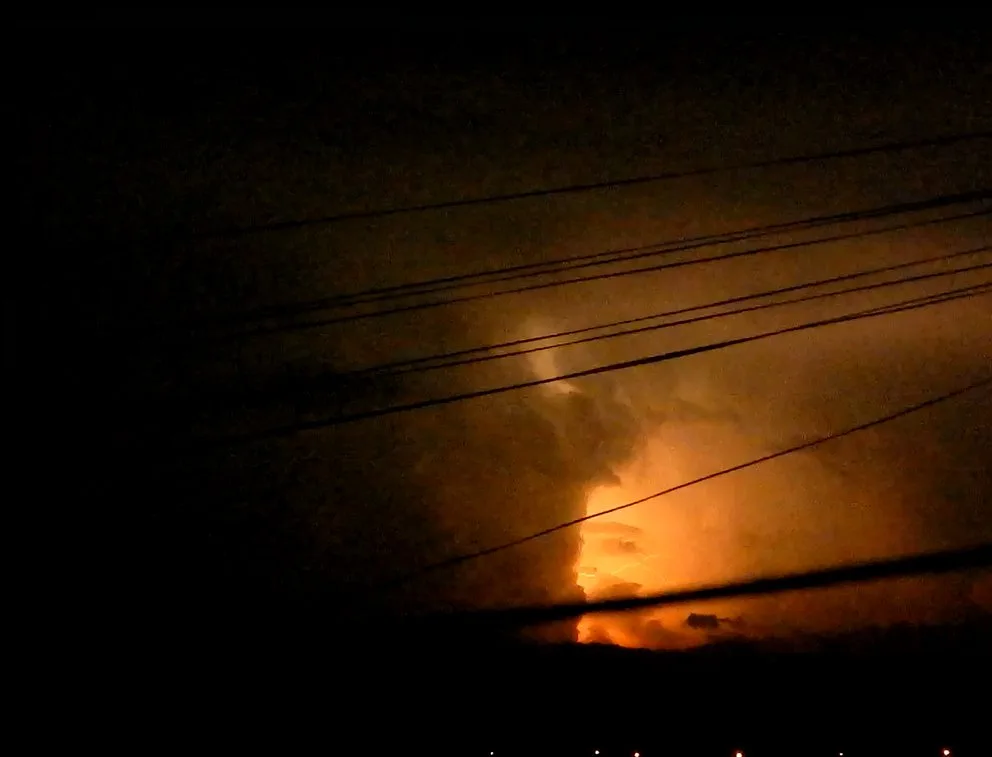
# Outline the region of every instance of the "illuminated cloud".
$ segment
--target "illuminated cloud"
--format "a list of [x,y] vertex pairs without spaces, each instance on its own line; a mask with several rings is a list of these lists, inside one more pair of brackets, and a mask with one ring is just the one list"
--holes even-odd
[[[820,330],[664,364],[338,427],[224,456],[126,496],[181,515],[159,535],[162,565],[194,548],[206,555],[188,571],[195,586],[202,571],[249,576],[275,591],[355,593],[439,559],[512,540],[626,501],[922,398],[983,375],[990,363],[988,299],[861,324]],[[403,66],[404,76],[368,86],[331,80],[333,97],[284,102],[262,117],[250,88],[222,87],[216,104],[175,112],[168,128],[130,130],[126,141],[98,130],[79,148],[75,129],[38,130],[45,155],[73,145],[101,175],[78,186],[53,180],[46,206],[74,222],[102,212],[143,230],[240,225],[253,219],[322,216],[330,209],[426,202],[551,183],[637,175],[646,171],[852,146],[880,133],[933,134],[976,128],[972,103],[988,101],[961,59],[941,55],[939,66],[919,65],[871,84],[856,70],[838,78],[836,93],[812,98],[804,87],[752,88],[742,61],[710,82],[697,73],[662,75],[610,65],[595,75],[561,66],[536,84],[525,77],[479,86],[434,66]],[[615,514],[429,578],[375,601],[390,609],[552,602],[700,584],[992,538],[991,400],[973,397],[853,439]],[[175,314],[222,313],[596,252],[989,185],[990,163],[971,147],[911,160],[906,155],[825,166],[802,166],[410,216],[213,242],[157,265],[150,254],[141,282],[119,287],[128,301],[168,302]],[[730,337],[844,308],[824,303],[568,347],[517,359],[371,381],[340,378],[364,366],[619,320],[983,243],[990,237],[987,218],[966,223],[711,265],[689,267],[371,319],[214,349],[188,372],[221,396],[246,383],[281,387],[237,423],[266,426],[522,381]],[[941,616],[992,604],[986,581],[909,583],[595,620],[599,638],[656,646],[705,635],[685,618],[747,616],[749,633]],[[223,127],[234,115],[245,131],[235,146]],[[101,275],[89,273],[81,290],[89,302]],[[133,139],[151,162],[120,152]],[[563,624],[557,638],[571,638],[576,624]],[[857,305],[877,305],[882,299],[866,294]]]
[[596,519],[583,524],[583,533],[590,535],[615,535],[619,537],[635,538],[639,535],[643,533],[643,529],[620,522]]
[[600,541],[598,547],[604,554],[611,554],[628,555],[641,554],[641,550],[635,541],[621,538],[616,539],[605,539]]

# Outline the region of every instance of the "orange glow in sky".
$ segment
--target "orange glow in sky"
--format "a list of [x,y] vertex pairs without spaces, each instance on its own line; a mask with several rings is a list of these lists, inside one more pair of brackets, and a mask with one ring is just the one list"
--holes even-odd
[[[854,561],[876,555],[905,553],[912,548],[911,527],[896,509],[882,506],[886,500],[862,488],[852,495],[813,456],[776,461],[695,486],[581,524],[582,544],[576,564],[577,582],[589,599],[663,592]],[[647,612],[586,616],[579,621],[579,640],[633,647],[684,648],[742,634],[762,637],[876,622],[905,613],[918,589],[912,583],[783,595],[758,600],[725,600],[663,608]],[[598,513],[755,457],[769,448],[744,430],[728,425],[672,421],[658,426],[631,462],[616,471],[619,482],[590,490],[586,513]],[[825,507],[822,502],[845,504]]]
[[[720,552],[707,549],[702,542],[707,521],[721,519],[713,491],[701,487],[639,505],[581,524],[582,545],[577,563],[577,582],[590,599],[614,595],[631,595],[634,591],[655,592],[701,584],[711,577],[726,575],[732,566],[722,559]],[[641,458],[619,472],[620,484],[594,488],[588,497],[587,513],[598,513],[639,498],[696,475],[681,459],[691,452],[690,448],[673,446],[670,440],[660,436],[648,443]],[[706,636],[684,626],[689,612],[727,614],[735,609],[728,603],[708,603],[704,606],[667,608],[652,611],[649,617],[661,623],[669,632],[660,646],[683,647],[706,642]],[[579,639],[585,642],[606,641],[623,646],[642,646],[644,641],[622,616],[588,616],[579,621]]]

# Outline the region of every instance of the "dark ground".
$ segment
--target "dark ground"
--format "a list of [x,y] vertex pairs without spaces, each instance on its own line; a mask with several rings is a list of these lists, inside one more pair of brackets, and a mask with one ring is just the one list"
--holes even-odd
[[[985,690],[992,670],[992,622],[987,620],[957,627],[923,628],[904,627],[828,640],[817,652],[786,652],[766,646],[723,645],[686,652],[656,652],[592,646],[548,646],[447,637],[437,630],[420,639],[398,627],[363,636],[351,628],[339,646],[332,631],[316,622],[278,624],[261,619],[221,632],[217,623],[208,631],[194,626],[145,637],[146,648],[132,648],[136,629],[128,629],[117,651],[132,650],[124,667],[79,651],[86,672],[63,690],[115,714],[115,728],[105,733],[112,744],[163,732],[165,739],[196,736],[206,743],[264,744],[283,749],[297,746],[384,754],[407,749],[430,754],[592,754],[643,754],[729,755],[739,748],[749,755],[930,755],[949,745],[957,756],[987,754]],[[89,706],[79,727],[103,729]]]

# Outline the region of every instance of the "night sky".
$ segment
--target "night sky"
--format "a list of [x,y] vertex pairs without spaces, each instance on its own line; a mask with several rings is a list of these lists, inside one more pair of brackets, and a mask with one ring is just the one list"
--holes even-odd
[[[679,360],[261,440],[253,432],[589,368],[989,282],[986,270],[449,369],[373,378],[346,374],[366,367],[627,319],[982,246],[991,237],[988,215],[765,254],[259,335],[240,331],[289,324],[290,318],[252,319],[260,311],[388,286],[988,189],[992,181],[989,137],[912,150],[715,173],[655,183],[265,230],[265,225],[345,214],[992,130],[992,76],[987,35],[965,31],[748,31],[697,21],[651,34],[635,29],[542,33],[344,28],[222,20],[199,29],[151,25],[34,27],[35,52],[14,84],[13,121],[24,137],[11,145],[19,183],[23,286],[8,282],[9,354],[28,369],[14,415],[25,423],[15,467],[30,474],[25,505],[43,537],[27,572],[44,578],[82,646],[112,637],[135,647],[202,633],[221,647],[246,627],[345,649],[404,634],[398,618],[428,610],[528,605],[643,593],[992,541],[992,395],[987,387],[886,425],[383,591],[381,584],[453,555],[492,546],[890,412],[988,377],[992,362],[992,301],[985,295],[900,314],[805,331]],[[808,649],[872,629],[952,626],[992,614],[990,574],[971,573],[584,619],[533,631],[539,639],[674,650],[739,640]],[[728,252],[989,209],[985,200],[707,249]],[[887,278],[991,262],[987,251]],[[309,313],[312,320],[372,308]]]

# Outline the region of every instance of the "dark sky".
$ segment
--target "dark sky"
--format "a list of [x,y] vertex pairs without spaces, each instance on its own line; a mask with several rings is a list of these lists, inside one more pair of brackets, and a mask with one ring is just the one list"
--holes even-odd
[[[555,352],[373,384],[334,381],[332,374],[362,366],[603,322],[966,248],[988,241],[987,218],[713,266],[701,266],[240,341],[192,346],[188,329],[150,327],[411,281],[985,188],[990,180],[988,141],[578,194],[207,240],[190,236],[235,227],[840,149],[992,128],[992,80],[986,37],[976,32],[744,33],[696,22],[662,33],[421,34],[323,27],[168,29],[137,27],[32,30],[40,49],[16,85],[15,122],[26,129],[14,160],[25,176],[21,197],[36,276],[11,299],[26,329],[17,349],[36,370],[45,430],[33,451],[39,502],[58,501],[59,525],[74,524],[68,546],[49,547],[78,566],[71,579],[117,607],[123,599],[163,617],[266,597],[318,608],[433,560],[514,538],[792,443],[882,414],[986,376],[992,347],[989,297],[874,321],[813,331],[673,363],[210,452],[174,452],[196,436],[259,428],[571,370],[887,302],[870,296]],[[602,561],[597,576],[619,570],[611,560],[636,551],[642,563],[586,591],[651,590],[977,542],[992,537],[988,466],[992,409],[987,391],[818,451],[638,509],[614,523],[636,536],[612,552],[610,539],[572,530],[436,577],[373,602],[385,609],[549,602],[582,597],[576,571],[589,556]],[[988,584],[970,577],[696,610],[746,620],[760,632],[849,628],[882,620],[942,620],[989,606]],[[678,647],[700,637],[675,614],[617,620],[592,632],[618,643]],[[905,288],[906,296],[939,291],[945,282]],[[981,272],[952,279],[959,286],[988,281]]]

